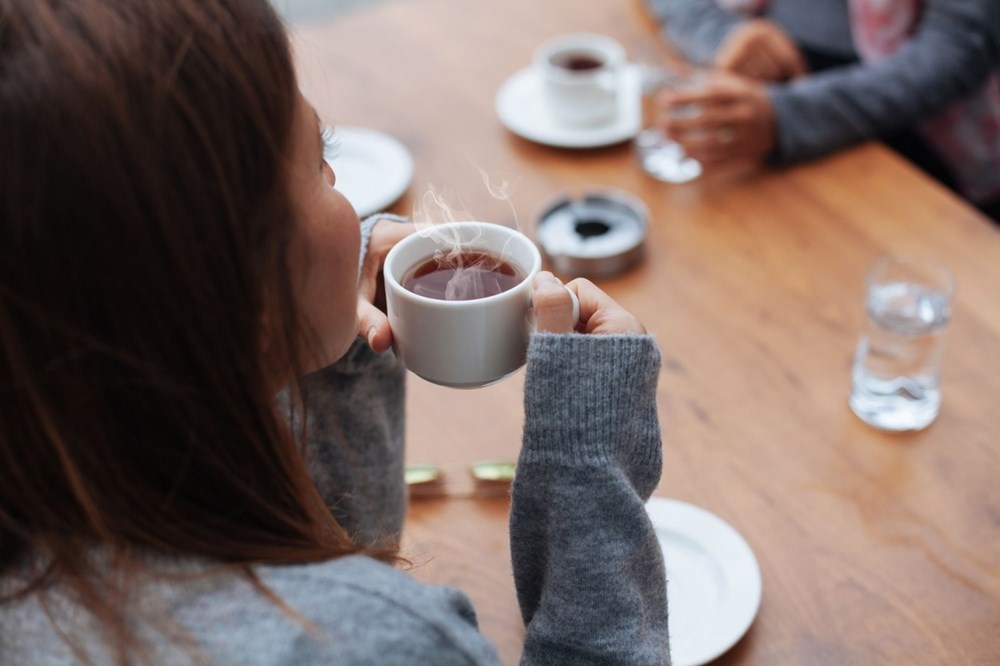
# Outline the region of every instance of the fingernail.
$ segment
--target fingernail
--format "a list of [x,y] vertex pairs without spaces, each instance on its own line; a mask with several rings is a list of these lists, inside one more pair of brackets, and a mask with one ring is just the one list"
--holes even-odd
[[367,336],[368,341],[370,346],[372,345],[375,338],[377,334],[377,329],[374,325],[368,329]]

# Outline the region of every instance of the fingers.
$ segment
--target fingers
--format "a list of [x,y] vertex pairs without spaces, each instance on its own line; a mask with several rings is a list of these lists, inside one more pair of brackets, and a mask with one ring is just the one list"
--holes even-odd
[[683,149],[685,154],[689,157],[696,160],[705,166],[722,163],[728,160],[737,147],[735,138],[732,142],[724,142],[714,135],[706,135],[702,136],[687,134],[674,139]]
[[734,73],[765,81],[776,81],[783,78],[784,66],[781,59],[772,48],[769,40],[758,38],[746,43],[738,55],[730,58],[725,70]]
[[392,347],[392,333],[387,316],[380,310],[362,297],[358,299],[358,334],[366,339],[371,349],[377,353],[381,353]]
[[608,295],[587,279],[578,278],[565,285],[577,294],[580,304],[580,321],[576,330],[591,334],[645,334],[646,330],[639,320],[621,306]]
[[717,129],[746,123],[749,119],[746,107],[738,104],[728,103],[703,107],[701,112],[695,116],[678,116],[667,111],[663,115],[661,126],[667,134],[673,138],[688,133],[708,132]]
[[776,40],[772,45],[775,56],[780,62],[782,66],[784,79],[790,79],[802,76],[807,73],[807,64],[803,55],[799,48],[790,40],[787,39],[783,40]]
[[719,49],[715,64],[718,68],[760,80],[771,81],[782,81],[802,75],[806,72],[806,64],[803,55],[795,43],[781,27],[769,21],[759,19],[749,21],[735,28],[725,39]]
[[573,301],[563,284],[549,272],[544,271],[535,276],[532,287],[532,299],[535,316],[536,330],[540,332],[565,333],[572,332],[577,324],[573,320]]
[[[709,78],[700,86],[678,90],[664,90],[657,98],[658,102],[670,109],[682,109],[686,107],[705,107],[725,104],[739,99],[741,95],[740,89],[732,84],[732,75],[727,76],[714,76]],[[678,116],[695,115],[680,112]]]
[[705,164],[711,164],[724,161],[737,149],[747,126],[752,120],[752,112],[748,105],[741,103],[729,103],[707,107],[697,118],[666,118],[661,127],[667,136],[681,145],[687,155]]
[[[725,73],[716,73],[700,91],[662,95],[657,101],[666,105],[657,124],[665,135],[680,145],[688,156],[707,166],[726,162],[762,159],[772,151],[776,141],[772,107],[764,84],[747,78]],[[677,107],[686,108],[695,103],[700,109],[699,114],[682,116],[672,111]]]
[[785,68],[781,60],[772,50],[769,42],[762,42],[751,55],[747,61],[744,73],[752,78],[765,81],[778,81],[784,78],[784,72]]
[[373,226],[364,262],[361,271],[358,291],[370,301],[374,300],[377,290],[377,279],[380,273],[386,255],[393,246],[405,237],[414,232],[415,225],[400,223],[390,219],[381,219]]
[[392,345],[392,334],[387,317],[379,306],[384,307],[384,290],[381,277],[382,266],[387,252],[400,240],[413,232],[415,228],[412,224],[404,224],[388,219],[381,219],[373,226],[358,285],[358,333],[367,340],[372,350],[378,353],[386,351]]

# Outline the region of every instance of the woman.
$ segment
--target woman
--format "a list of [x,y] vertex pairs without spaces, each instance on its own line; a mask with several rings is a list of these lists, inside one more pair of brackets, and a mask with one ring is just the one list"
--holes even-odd
[[690,59],[733,75],[719,75],[700,91],[672,96],[666,106],[698,104],[706,111],[695,119],[664,118],[665,130],[695,158],[711,164],[743,159],[791,162],[822,156],[863,140],[881,139],[1000,222],[1000,3],[992,0],[646,0],[675,45]]
[[[381,259],[408,227],[385,220],[359,220],[334,185],[315,113],[298,92],[284,30],[266,0],[6,0],[0,2],[0,467],[0,663],[415,664],[497,663],[496,651],[479,632],[469,600],[457,590],[421,585],[394,567],[405,504],[402,464],[403,370],[387,352],[393,334],[373,299]],[[526,380],[524,445],[512,494],[511,539],[517,591],[526,625],[524,663],[665,663],[668,659],[665,582],[660,550],[643,505],[659,479],[661,457],[655,398],[660,355],[640,323],[587,281],[570,283],[581,303],[581,322],[571,322],[568,294],[554,277],[544,273],[533,286],[538,332],[531,340]]]

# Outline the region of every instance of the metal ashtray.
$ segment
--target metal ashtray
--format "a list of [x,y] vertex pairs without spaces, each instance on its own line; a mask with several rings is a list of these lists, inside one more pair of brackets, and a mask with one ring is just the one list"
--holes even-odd
[[536,228],[536,239],[554,272],[564,275],[601,278],[616,275],[629,268],[641,259],[644,252],[648,226],[649,214],[647,207],[636,197],[621,191],[606,189],[587,192],[575,199],[568,196],[559,198],[541,213]]

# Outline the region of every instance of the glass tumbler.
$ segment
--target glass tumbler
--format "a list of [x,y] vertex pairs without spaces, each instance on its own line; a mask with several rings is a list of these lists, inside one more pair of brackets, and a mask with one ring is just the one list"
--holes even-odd
[[[687,71],[666,61],[648,57],[641,52],[637,57],[640,70],[643,114],[643,127],[634,139],[634,147],[639,163],[647,174],[661,181],[677,184],[688,182],[699,177],[702,172],[702,164],[687,156],[681,146],[667,137],[655,124],[657,112],[655,98],[660,91],[666,89],[681,90],[699,86],[704,77],[699,71]],[[673,112],[680,116],[697,115],[701,110],[696,106],[692,105]]]
[[849,404],[853,412],[865,422],[877,428],[890,431],[908,431],[924,429],[936,419],[941,405],[940,368],[945,333],[949,323],[955,286],[954,278],[948,270],[934,263],[906,258],[883,258],[874,265],[867,278],[866,289],[867,328],[860,336],[853,365]]

